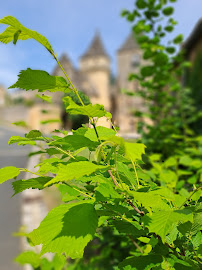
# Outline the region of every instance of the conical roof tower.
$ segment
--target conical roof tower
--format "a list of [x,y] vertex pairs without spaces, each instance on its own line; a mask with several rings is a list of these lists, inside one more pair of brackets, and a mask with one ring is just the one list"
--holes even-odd
[[86,52],[85,52],[81,58],[85,58],[99,56],[104,56],[109,58],[108,54],[107,54],[105,49],[101,38],[99,32],[96,32],[96,33],[89,47]]
[[118,52],[127,51],[135,49],[139,49],[139,46],[135,38],[134,33],[131,32],[130,34],[123,44],[118,51]]

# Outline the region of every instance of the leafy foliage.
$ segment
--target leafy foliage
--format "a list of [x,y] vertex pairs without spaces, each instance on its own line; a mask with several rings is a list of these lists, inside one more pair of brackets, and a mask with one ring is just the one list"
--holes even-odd
[[[169,128],[164,133],[168,149],[174,144],[172,137],[180,141],[178,150],[171,155],[163,151],[163,162],[160,154],[145,156],[145,145],[138,142],[129,142],[120,137],[115,130],[96,125],[98,118],[103,117],[111,118],[111,114],[101,105],[84,104],[83,100],[63,69],[47,40],[41,35],[22,26],[15,18],[9,16],[0,20],[9,26],[0,37],[3,43],[15,42],[19,39],[33,38],[46,47],[62,69],[67,79],[68,83],[62,78],[51,76],[43,71],[34,71],[29,69],[20,73],[18,82],[12,87],[19,87],[27,90],[54,91],[70,89],[79,100],[73,100],[71,95],[65,96],[63,100],[67,113],[88,116],[91,126],[85,126],[73,131],[73,135],[69,135],[66,131],[58,130],[46,137],[39,130],[32,130],[23,137],[13,136],[9,139],[9,144],[17,143],[21,145],[30,144],[40,146],[40,150],[30,155],[45,153],[47,157],[36,164],[37,172],[32,172],[39,177],[23,180],[19,180],[12,183],[15,195],[29,188],[41,190],[53,185],[60,190],[63,203],[51,210],[38,227],[25,235],[33,246],[39,245],[43,246],[39,255],[30,251],[21,254],[16,259],[21,265],[28,263],[38,270],[57,269],[89,269],[97,270],[108,269],[139,269],[200,269],[202,259],[201,186],[201,138],[181,138],[181,128],[172,126],[176,118],[170,117],[164,119]],[[170,97],[164,88],[169,84],[173,87],[179,89],[174,79],[170,81],[170,74],[173,69],[173,63],[164,51],[173,51],[170,47],[166,49],[160,44],[160,38],[165,34],[161,27],[157,28],[158,35],[150,39],[149,34],[152,29],[153,20],[159,20],[159,12],[169,17],[173,12],[173,8],[166,5],[168,1],[147,1],[136,0],[136,9],[132,13],[124,10],[124,14],[132,22],[136,17],[140,19],[133,28],[136,33],[145,33],[140,36],[142,47],[146,48],[144,57],[153,61],[148,67],[143,67],[140,76],[141,85],[149,88],[148,94],[152,101],[155,96],[156,105],[161,104]],[[150,108],[153,113],[153,119],[160,126],[149,129],[149,136],[156,132],[149,146],[160,145],[158,136],[161,131],[161,124],[167,112],[167,107],[161,116],[159,107],[155,107],[151,101]],[[29,171],[23,168],[8,167],[0,169],[0,183],[16,177],[22,171]],[[56,253],[51,262],[42,257],[47,252]],[[171,17],[165,31],[170,32],[175,22]],[[174,40],[174,44],[181,42],[181,35]],[[140,20],[141,16],[145,16],[145,20]],[[66,261],[66,256],[71,258]],[[145,164],[142,170],[141,165]]]

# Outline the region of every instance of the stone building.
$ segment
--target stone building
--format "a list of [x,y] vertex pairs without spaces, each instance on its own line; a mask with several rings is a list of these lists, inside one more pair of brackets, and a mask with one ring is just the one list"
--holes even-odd
[[[114,121],[120,128],[122,132],[136,132],[136,122],[133,115],[134,110],[142,106],[142,100],[137,97],[126,96],[121,90],[126,89],[134,92],[138,87],[137,81],[128,82],[128,74],[139,71],[139,66],[143,64],[141,51],[138,46],[132,33],[129,36],[117,52],[117,77],[112,83],[110,64],[110,59],[105,49],[99,33],[96,34],[87,50],[80,58],[79,69],[76,69],[67,55],[63,54],[60,59],[62,65],[74,84],[76,88],[82,91],[89,96],[92,103],[94,104],[98,103],[104,105],[105,109],[112,112]],[[61,69],[57,66],[53,71],[52,75],[63,76]],[[54,99],[57,103],[62,98],[56,93]],[[110,125],[103,122],[99,124]]]

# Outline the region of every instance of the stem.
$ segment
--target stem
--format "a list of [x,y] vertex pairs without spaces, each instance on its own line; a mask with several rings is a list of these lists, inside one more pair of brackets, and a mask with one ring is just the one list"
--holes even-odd
[[131,158],[131,162],[132,162],[135,173],[138,187],[139,189],[139,179],[137,174],[136,167],[132,159]]
[[119,186],[112,173],[111,170],[108,170],[108,172],[110,175],[110,176],[112,179],[115,185],[115,186],[119,187]]
[[186,202],[199,190],[202,189],[202,187],[198,187],[200,188],[195,189],[190,195],[183,203],[179,208],[179,209],[183,207]]
[[142,211],[141,211],[136,207],[134,205],[130,200],[127,200],[128,204],[133,207],[134,210],[142,216],[146,214]]
[[135,247],[143,254],[144,252],[143,251],[133,238],[129,235],[127,235]]
[[39,176],[44,177],[44,175],[33,172],[32,172],[25,168],[20,168],[20,171],[24,172],[28,172],[35,175]]
[[68,80],[73,89],[74,92],[77,96],[82,105],[84,106],[84,104],[79,94],[78,95],[78,91],[74,86],[69,77],[65,71],[55,55],[53,55],[54,59],[55,59],[62,70],[64,74]]

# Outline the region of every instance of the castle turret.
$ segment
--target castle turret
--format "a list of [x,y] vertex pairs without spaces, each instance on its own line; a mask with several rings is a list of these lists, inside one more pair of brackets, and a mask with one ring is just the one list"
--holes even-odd
[[89,83],[90,88],[94,90],[96,94],[90,99],[93,104],[98,103],[104,105],[104,106],[106,110],[110,110],[110,97],[109,90],[110,68],[110,61],[109,57],[106,52],[99,34],[97,33],[91,43],[85,54],[81,57],[80,62],[80,68],[83,73],[86,76]]
[[138,73],[139,69],[142,64],[142,54],[137,42],[133,33],[131,33],[118,51],[117,55],[118,75],[118,87],[120,91],[119,99],[118,104],[118,123],[121,131],[126,132],[133,132],[137,130],[137,119],[134,118],[134,111],[143,108],[142,99],[139,97],[130,97],[124,94],[121,94],[121,90],[124,89],[134,92],[138,89],[139,85],[138,80],[128,81],[129,74],[134,73]]

